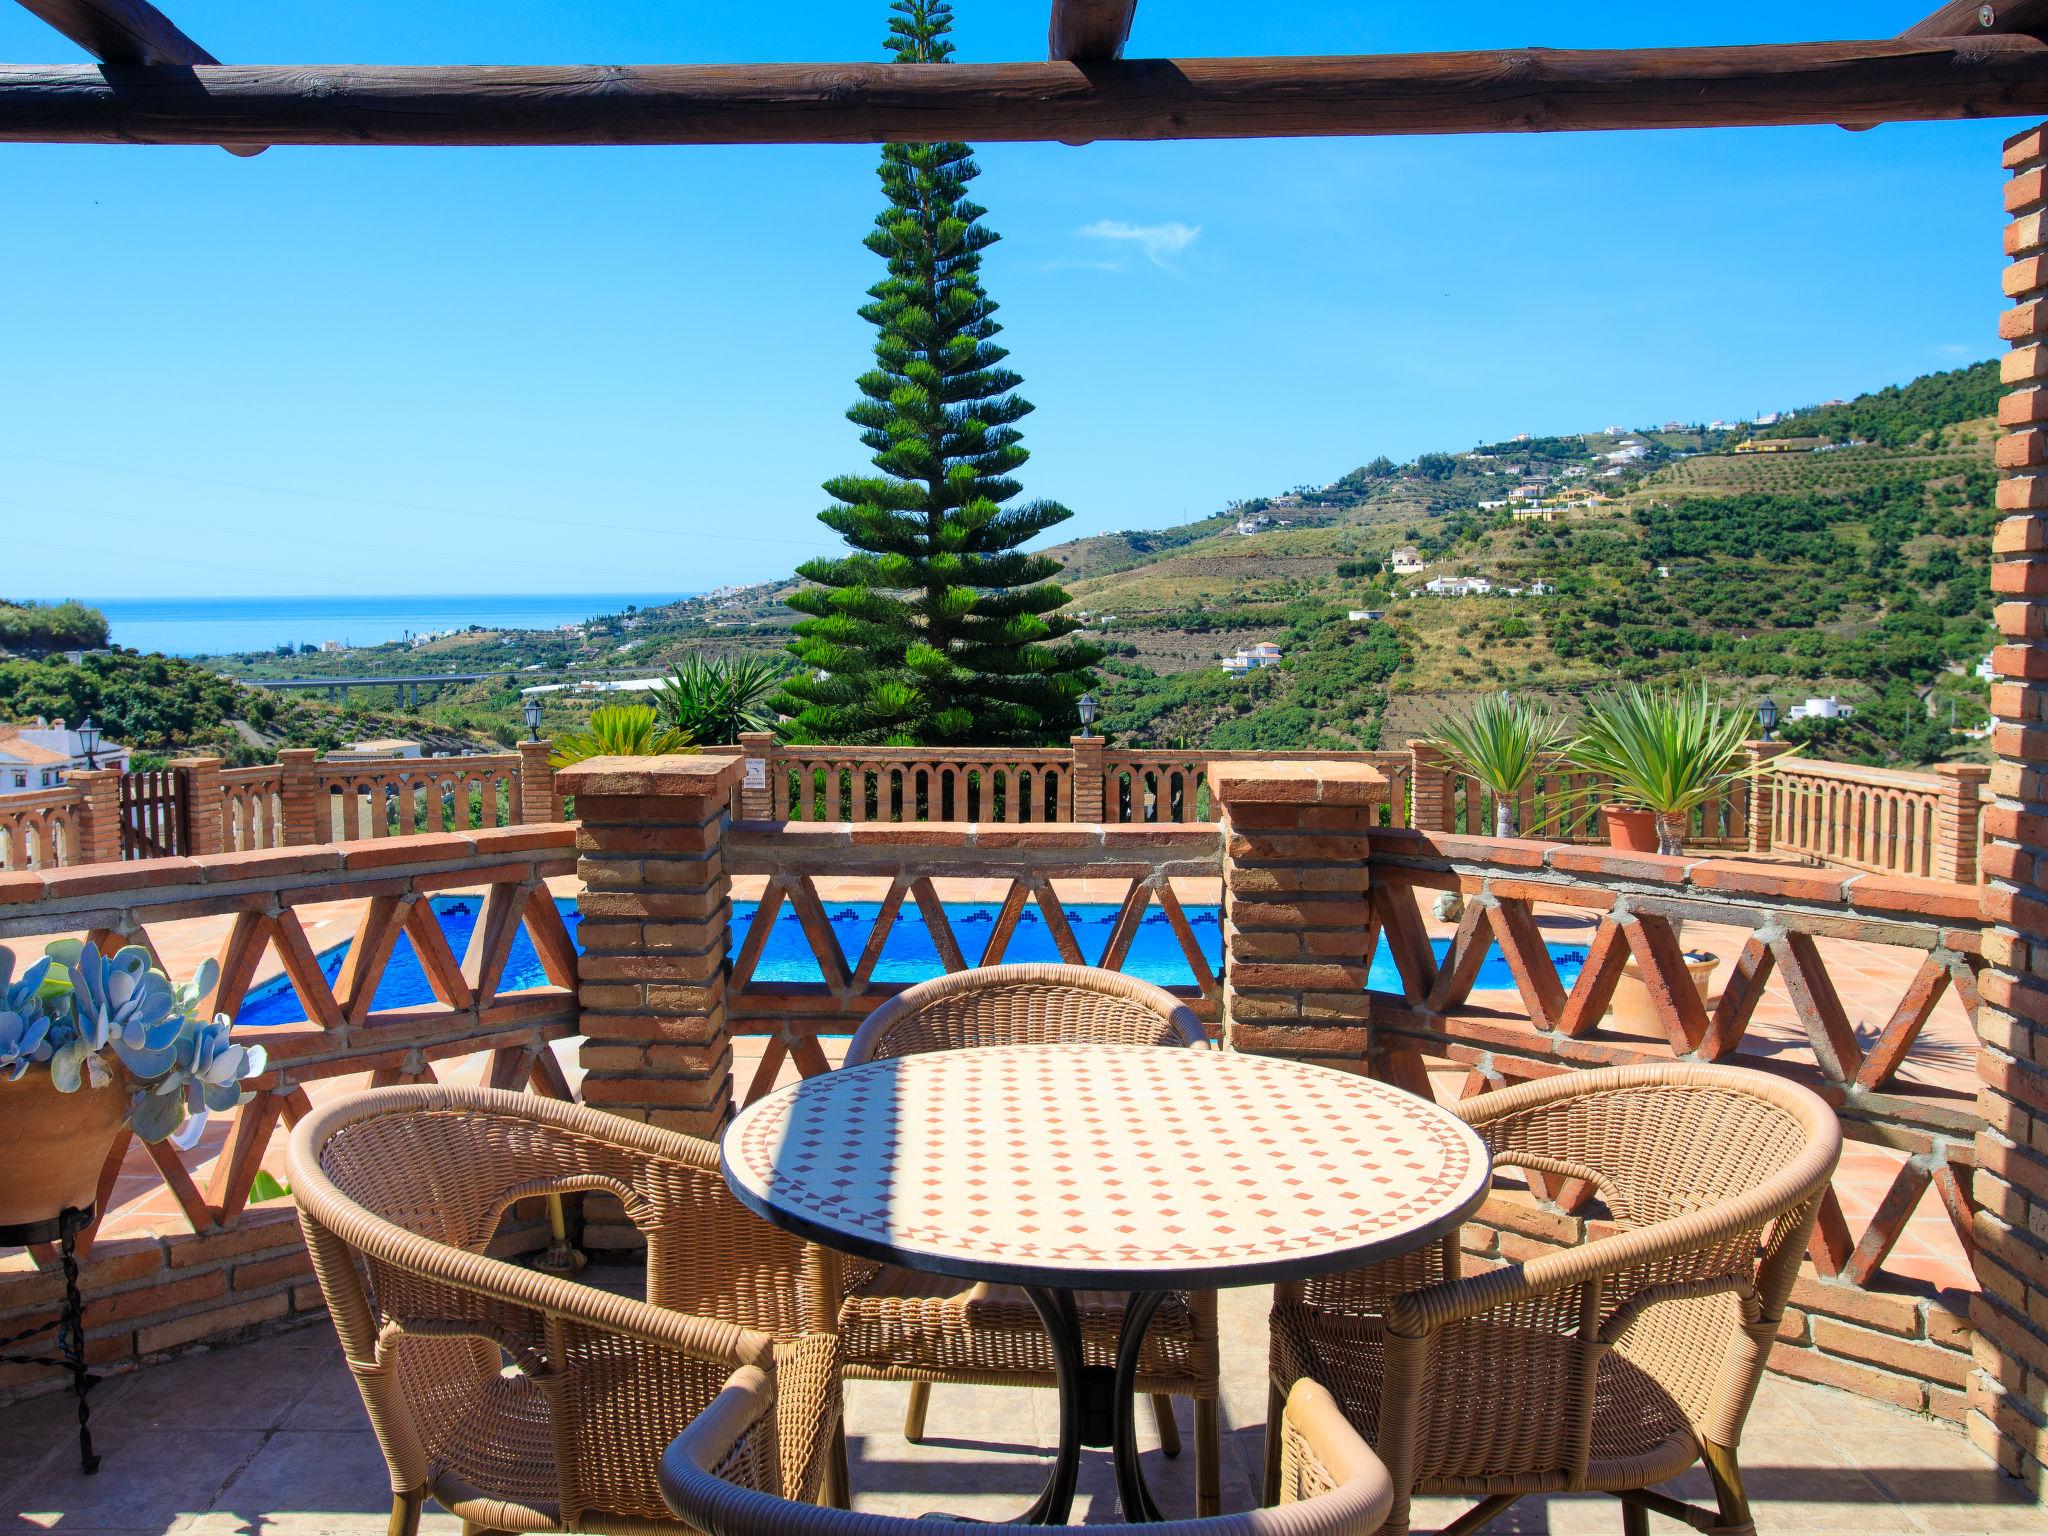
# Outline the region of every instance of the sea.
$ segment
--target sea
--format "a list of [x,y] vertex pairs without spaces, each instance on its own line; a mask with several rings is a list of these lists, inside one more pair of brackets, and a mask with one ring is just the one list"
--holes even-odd
[[480,626],[494,628],[551,629],[636,606],[651,607],[696,594],[693,593],[479,594],[338,597],[334,596],[80,599],[107,616],[114,645],[177,656],[220,656],[333,641],[352,646],[374,645],[418,634]]

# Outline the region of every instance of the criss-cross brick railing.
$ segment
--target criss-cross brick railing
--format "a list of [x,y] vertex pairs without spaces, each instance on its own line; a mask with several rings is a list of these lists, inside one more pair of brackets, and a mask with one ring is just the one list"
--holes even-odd
[[[286,977],[306,1021],[236,1028],[236,1040],[264,1045],[270,1059],[247,1104],[210,1124],[204,1140],[188,1153],[163,1142],[135,1151],[125,1131],[102,1169],[97,1197],[103,1220],[80,1239],[90,1297],[89,1346],[96,1361],[121,1361],[247,1323],[319,1306],[288,1206],[250,1207],[252,1185],[279,1130],[296,1122],[337,1078],[357,1085],[428,1081],[468,1058],[486,1059],[461,1071],[497,1086],[525,1086],[566,1099],[571,1092],[549,1043],[578,1033],[577,953],[545,881],[574,871],[573,827],[557,824],[381,841],[86,866],[0,876],[0,940],[26,959],[56,936],[86,937],[108,950],[127,944],[174,951],[167,971],[182,980],[217,935],[218,985],[204,1007],[233,1016],[267,970]],[[0,1333],[12,1332],[47,1303],[49,1253],[0,1259]],[[431,998],[399,1007],[375,1000],[402,934],[421,964]],[[301,914],[324,908],[353,916],[348,952],[331,982]],[[430,899],[457,890],[474,892],[478,913],[466,954],[454,954]],[[138,1223],[121,1215],[135,1201],[138,1169],[148,1169],[169,1194],[175,1214]],[[507,991],[506,962],[522,927],[546,977],[545,985]]]
[[[762,892],[749,922],[735,930],[726,1001],[732,1033],[767,1035],[769,1044],[745,1093],[748,1103],[772,1087],[786,1059],[806,1076],[828,1069],[818,1036],[848,1033],[905,983],[876,981],[876,967],[907,905],[916,908],[945,972],[1001,962],[1026,915],[1041,921],[1063,961],[1121,970],[1142,922],[1155,906],[1167,921],[1196,984],[1177,988],[1206,1020],[1217,1021],[1222,987],[1198,940],[1174,882],[1216,879],[1221,861],[1214,827],[1165,825],[999,828],[938,823],[914,828],[743,821],[726,828],[723,849],[729,873],[763,877]],[[1101,954],[1083,954],[1054,881],[1106,882],[1115,895],[1116,919]],[[966,880],[1000,883],[1002,893],[996,914],[970,962],[940,886]],[[793,911],[822,981],[763,981],[756,970],[785,905]],[[819,882],[836,881],[843,900],[850,884],[879,902],[878,915],[858,955],[844,950],[829,918]]]

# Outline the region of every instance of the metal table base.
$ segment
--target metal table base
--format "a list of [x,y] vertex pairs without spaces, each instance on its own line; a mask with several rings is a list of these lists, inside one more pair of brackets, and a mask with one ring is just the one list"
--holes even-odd
[[1069,1521],[1083,1446],[1112,1448],[1119,1501],[1126,1522],[1157,1522],[1164,1518],[1145,1483],[1136,1438],[1136,1386],[1140,1352],[1149,1323],[1167,1293],[1159,1290],[1128,1294],[1113,1367],[1085,1365],[1080,1322],[1072,1291],[1024,1287],[1050,1339],[1058,1384],[1059,1442],[1054,1467],[1042,1492],[1023,1518],[1024,1523],[1062,1526]]

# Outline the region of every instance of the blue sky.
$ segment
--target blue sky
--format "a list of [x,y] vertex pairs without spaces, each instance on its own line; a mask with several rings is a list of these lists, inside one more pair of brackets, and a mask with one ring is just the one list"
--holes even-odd
[[[768,577],[829,546],[817,483],[865,462],[844,412],[871,341],[855,310],[879,263],[858,244],[879,201],[870,147],[505,150],[275,149],[247,161],[215,150],[0,145],[10,303],[0,354],[0,507],[10,596],[683,590]],[[1327,480],[1382,451],[1396,458],[1508,435],[1742,413],[1857,391],[1992,354],[1999,301],[2000,145],[2010,121],[1836,129],[982,148],[976,193],[1002,237],[984,269],[1028,396],[1026,489],[1072,508],[1071,534],[1173,523],[1239,497]],[[164,0],[173,17],[220,58],[241,62],[731,62],[879,57],[882,0],[786,0],[775,6],[360,0],[322,5]],[[1276,6],[1145,0],[1129,47],[1134,56],[1363,52],[1521,45],[1665,45],[1891,35],[1933,3],[1624,5]],[[1046,0],[955,0],[962,59],[1042,57]],[[0,5],[0,59],[74,60],[75,48],[13,5]]]

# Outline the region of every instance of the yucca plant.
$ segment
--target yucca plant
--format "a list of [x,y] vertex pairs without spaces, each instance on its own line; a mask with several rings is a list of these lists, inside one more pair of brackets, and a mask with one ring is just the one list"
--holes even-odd
[[1566,754],[1579,766],[1608,780],[1616,800],[1655,815],[1660,854],[1680,855],[1693,810],[1754,771],[1743,762],[1749,719],[1747,713],[1725,710],[1701,684],[1656,689],[1637,684],[1601,694],[1593,699]]
[[1482,784],[1494,797],[1496,836],[1516,836],[1515,814],[1520,793],[1554,752],[1563,733],[1563,725],[1545,709],[1505,693],[1481,697],[1463,717],[1446,720],[1429,743],[1464,773]]
[[652,699],[665,724],[680,732],[688,742],[699,746],[734,745],[742,732],[773,729],[778,719],[768,702],[782,683],[784,670],[777,660],[765,657],[713,658],[691,655],[679,663]]
[[681,732],[661,722],[654,708],[646,705],[605,705],[593,710],[586,729],[558,734],[550,759],[551,766],[559,769],[594,756],[649,756],[688,751],[691,745]]

